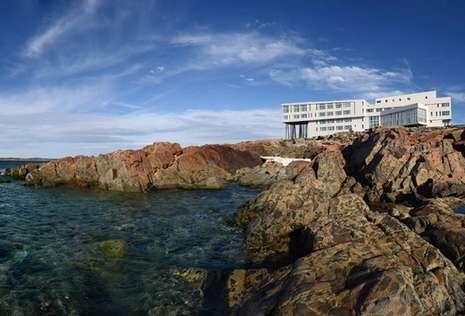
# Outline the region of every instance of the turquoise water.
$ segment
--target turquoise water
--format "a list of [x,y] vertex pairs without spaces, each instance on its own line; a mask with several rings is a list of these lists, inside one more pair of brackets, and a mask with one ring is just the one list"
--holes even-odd
[[[239,205],[256,195],[258,191],[232,185],[217,191],[186,191],[170,190],[144,194],[128,194],[64,188],[36,189],[26,187],[20,182],[14,181],[10,182],[0,181],[0,315],[21,312],[25,315],[148,315],[162,315],[176,309],[180,314],[213,313],[205,303],[201,307],[202,297],[207,296],[205,284],[182,277],[183,268],[196,267],[200,272],[232,269],[246,264],[241,256],[242,232],[231,224],[232,215]],[[113,257],[105,251],[104,241],[114,240],[124,249]]]

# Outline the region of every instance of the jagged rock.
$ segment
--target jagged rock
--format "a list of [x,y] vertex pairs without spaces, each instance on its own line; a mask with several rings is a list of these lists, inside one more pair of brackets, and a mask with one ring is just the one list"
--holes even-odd
[[338,193],[347,177],[344,171],[344,160],[340,151],[331,151],[327,150],[317,155],[312,163],[301,166],[301,172],[293,178],[276,183],[268,190],[259,195],[256,199],[248,202],[237,211],[236,222],[241,225],[247,226],[247,231],[245,243],[245,250],[249,258],[254,262],[274,261],[278,262],[287,260],[290,256],[289,249],[290,237],[289,233],[297,228],[307,224],[328,211],[330,199]]
[[274,183],[287,177],[286,172],[286,168],[281,164],[274,162],[266,162],[261,165],[257,166],[253,168],[244,168],[237,170],[235,175],[234,180],[241,185],[245,186],[258,187],[267,187]]
[[336,140],[330,140],[324,141],[312,139],[296,139],[294,140],[273,140],[251,141],[241,142],[237,144],[228,145],[233,148],[242,151],[250,152],[257,157],[264,156],[277,156],[289,158],[308,158],[312,159],[320,153],[328,149],[333,150],[342,148],[352,142],[340,142]]
[[39,163],[29,163],[22,166],[15,168],[7,168],[5,171],[5,175],[21,180],[24,180],[27,174],[39,168],[43,164]]
[[345,147],[346,154],[349,158],[348,164],[352,174],[365,186],[369,188],[367,198],[371,201],[387,200],[393,202],[414,197],[419,194],[428,197],[460,195],[465,193],[465,159],[463,155],[463,129],[456,128],[438,129],[387,129],[379,128],[374,132],[366,134],[354,142],[353,146]]
[[246,167],[253,167],[260,164],[261,160],[250,153],[234,149],[228,146],[216,145],[207,145],[199,147],[187,147],[171,166],[160,170],[153,176],[153,183],[156,188],[171,188],[175,187],[200,188],[216,188],[220,187],[227,181],[231,180],[236,170]]
[[[438,250],[391,216],[371,211],[359,195],[349,194],[332,198],[326,212],[313,217],[300,229],[299,238],[290,241],[294,247],[308,249],[297,256],[294,262],[277,269],[271,269],[262,274],[259,282],[254,278],[251,286],[245,286],[242,295],[237,295],[235,313],[239,315],[328,315],[332,314],[345,315],[435,315],[454,315],[464,309],[465,297],[462,288],[465,278],[445,256]],[[308,208],[307,213],[314,213],[314,209]],[[248,284],[247,276],[241,284]]]
[[465,214],[454,214],[454,207],[459,204],[463,204],[463,200],[447,198],[437,198],[429,201],[424,205],[414,208],[410,213],[410,217],[403,221],[414,231],[419,234],[438,248],[462,270],[465,268],[464,262],[465,258]]

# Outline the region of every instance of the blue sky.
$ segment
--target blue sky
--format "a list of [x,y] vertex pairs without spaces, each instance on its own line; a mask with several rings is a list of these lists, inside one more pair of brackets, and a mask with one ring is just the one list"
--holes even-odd
[[96,154],[122,148],[135,148],[157,141],[176,141],[184,145],[210,143],[237,142],[241,140],[280,137],[284,134],[281,124],[280,102],[356,97],[371,99],[378,96],[423,90],[437,89],[439,94],[453,96],[454,123],[465,122],[465,1],[256,1],[144,0],[136,1],[114,0],[2,0],[0,4],[0,130],[0,156],[37,156],[56,157],[79,154]]

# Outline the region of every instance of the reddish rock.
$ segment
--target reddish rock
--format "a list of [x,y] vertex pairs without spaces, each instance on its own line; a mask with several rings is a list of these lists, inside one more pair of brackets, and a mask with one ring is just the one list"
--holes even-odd
[[97,187],[112,191],[127,191],[132,192],[147,191],[153,188],[171,188],[175,187],[190,188],[202,187],[207,188],[218,188],[232,178],[232,174],[239,168],[252,167],[261,163],[260,159],[247,152],[240,151],[227,146],[217,145],[195,146],[182,149],[178,144],[168,143],[156,143],[139,150],[116,151],[112,153],[91,157],[80,156],[63,158],[46,164],[40,168],[29,173],[26,177],[26,183],[33,185],[51,186],[62,185],[70,185],[84,187]]

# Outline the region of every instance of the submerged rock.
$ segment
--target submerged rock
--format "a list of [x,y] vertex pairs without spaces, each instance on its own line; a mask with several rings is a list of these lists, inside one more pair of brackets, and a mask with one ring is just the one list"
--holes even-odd
[[126,256],[127,254],[127,245],[125,241],[123,240],[115,239],[117,240],[107,240],[100,243],[100,250],[102,255],[104,259],[109,260],[117,260],[122,258]]

